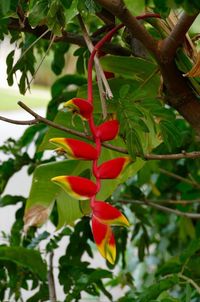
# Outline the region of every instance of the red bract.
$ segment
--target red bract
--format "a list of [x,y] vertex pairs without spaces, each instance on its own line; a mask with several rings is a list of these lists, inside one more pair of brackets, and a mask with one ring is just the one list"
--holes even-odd
[[68,107],[70,108],[78,114],[84,119],[88,120],[91,116],[93,111],[93,105],[91,103],[84,99],[78,98],[74,98],[68,101],[64,104],[64,107]]
[[81,200],[85,200],[90,198],[96,194],[97,192],[97,187],[95,183],[94,183],[90,180],[82,177],[74,176],[58,176],[51,179],[51,180],[63,188],[68,194],[77,199]]
[[106,259],[112,264],[114,264],[116,257],[116,247],[115,240],[111,227],[108,225],[103,224],[98,220],[94,217],[92,217],[92,230],[94,239],[98,249],[102,256]]
[[119,157],[105,162],[98,167],[98,177],[102,179],[112,179],[117,178],[125,167],[130,163],[131,159],[128,157]]
[[105,141],[113,140],[117,135],[119,131],[119,122],[116,120],[109,120],[111,121],[107,121],[98,126],[96,130],[96,136],[99,137],[102,142]]
[[95,201],[92,205],[92,215],[98,220],[102,223],[110,225],[129,226],[129,223],[125,216],[117,209],[110,204],[103,201]]
[[97,150],[91,145],[85,142],[74,139],[68,138],[53,138],[49,140],[52,143],[60,147],[66,152],[69,157],[75,159],[92,160],[96,160],[98,157]]

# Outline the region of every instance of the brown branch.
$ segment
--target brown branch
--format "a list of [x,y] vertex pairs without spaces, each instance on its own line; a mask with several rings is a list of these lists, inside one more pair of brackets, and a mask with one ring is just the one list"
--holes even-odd
[[134,203],[140,205],[149,206],[161,211],[168,213],[171,213],[176,215],[179,216],[195,219],[200,219],[200,214],[196,213],[184,212],[174,209],[169,208],[158,204],[150,201],[144,200],[119,200],[119,202],[127,204],[130,203]]
[[[22,102],[20,100],[18,103],[20,107],[21,107],[30,114],[35,117],[35,119],[26,121],[22,121],[10,119],[0,116],[0,120],[10,123],[20,125],[30,125],[35,124],[40,122],[45,124],[49,126],[60,130],[67,133],[86,139],[90,141],[93,141],[92,137],[87,135],[86,134],[67,127],[61,125],[51,121],[41,116],[34,111]],[[139,154],[136,156],[141,157],[146,160],[176,160],[180,159],[185,158],[195,159],[200,158],[200,151],[187,152],[183,151],[185,152],[174,154],[146,154],[142,156]],[[128,150],[122,147],[114,146],[108,143],[102,143],[103,146],[108,149],[124,154],[128,154]],[[170,171],[168,174],[170,177],[171,175],[172,174],[169,175]]]
[[[47,26],[43,25],[41,26],[37,26],[34,28],[31,27],[27,19],[25,21],[23,27],[21,26],[20,21],[16,19],[10,18],[10,21],[8,25],[8,29],[20,32],[25,32],[30,33],[36,36],[37,37],[39,37],[43,35],[42,39],[51,40],[53,34],[52,32],[48,30]],[[77,45],[82,47],[86,47],[86,44],[83,37],[79,35],[65,31],[64,30],[61,37],[55,37],[54,43],[55,42],[65,42]],[[102,48],[104,52],[115,55],[128,56],[132,53],[131,52],[130,50],[119,45],[115,45],[110,43],[105,43],[105,44]],[[92,41],[95,45],[98,41],[98,37],[94,37],[93,39],[92,37]],[[45,34],[43,33],[48,32]]]
[[49,258],[49,262],[48,279],[49,296],[49,301],[51,302],[55,302],[57,301],[56,294],[56,290],[54,278],[53,269],[53,256],[54,256],[53,252],[51,252]]
[[37,119],[37,121],[41,122],[47,125],[52,127],[63,131],[77,136],[79,137],[86,138],[90,139],[84,133],[68,128],[53,122],[45,118],[44,118],[35,112],[22,102],[20,100],[18,103],[21,108],[22,106],[22,108],[33,116]]
[[153,38],[143,26],[131,13],[127,8],[122,0],[108,1],[110,0],[97,0],[97,2],[121,20],[121,21],[130,31],[134,38],[138,39],[139,41],[143,43],[143,44],[149,52],[154,54],[155,57],[158,51],[157,45],[157,41]]
[[19,125],[30,125],[37,124],[38,122],[38,120],[36,119],[24,121],[17,120],[11,119],[1,116],[0,115],[0,120],[8,123]]
[[163,63],[166,63],[171,61],[174,57],[177,49],[184,40],[186,34],[198,15],[199,14],[192,15],[188,15],[188,14],[184,12],[180,18],[172,31],[168,37],[163,41],[162,45],[161,58]]
[[200,184],[192,180],[188,179],[176,174],[166,170],[162,168],[159,168],[159,170],[162,174],[166,174],[165,175],[173,178],[178,180],[189,184],[199,189],[200,189]]

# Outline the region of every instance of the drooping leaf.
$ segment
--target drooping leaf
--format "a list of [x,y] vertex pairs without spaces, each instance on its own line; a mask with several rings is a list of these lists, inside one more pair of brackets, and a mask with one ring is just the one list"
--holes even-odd
[[47,267],[45,262],[43,261],[41,256],[39,252],[34,250],[30,250],[23,247],[16,247],[0,246],[0,260],[7,260],[15,263],[29,270],[33,273],[37,275],[40,279],[44,281],[46,279],[47,275]]

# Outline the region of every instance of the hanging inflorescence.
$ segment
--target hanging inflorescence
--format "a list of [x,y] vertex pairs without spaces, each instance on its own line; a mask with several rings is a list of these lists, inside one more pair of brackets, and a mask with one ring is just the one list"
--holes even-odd
[[69,194],[73,197],[79,200],[90,200],[90,205],[92,214],[91,223],[93,236],[99,251],[103,257],[113,264],[115,262],[116,254],[116,249],[115,240],[111,226],[115,225],[120,226],[129,226],[129,223],[125,216],[117,209],[108,203],[102,201],[96,200],[96,196],[101,188],[101,179],[113,179],[117,178],[125,167],[130,161],[130,157],[118,157],[98,165],[98,161],[101,155],[101,146],[102,142],[113,140],[117,135],[119,131],[119,122],[115,119],[103,122],[103,123],[97,126],[94,121],[93,112],[92,70],[95,55],[105,42],[111,39],[111,38],[117,30],[124,25],[119,25],[106,34],[96,45],[90,56],[88,64],[88,99],[75,98],[65,103],[64,107],[71,107],[86,121],[87,121],[94,141],[94,145],[79,140],[68,138],[52,138],[50,141],[67,153],[69,158],[92,161],[92,173],[96,181],[94,182],[86,178],[78,176],[69,176],[67,175],[55,177],[51,180],[59,185]]

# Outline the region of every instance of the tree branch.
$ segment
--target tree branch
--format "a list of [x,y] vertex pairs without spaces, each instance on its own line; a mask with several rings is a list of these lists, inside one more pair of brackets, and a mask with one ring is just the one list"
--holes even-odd
[[166,175],[167,176],[174,178],[178,180],[189,184],[199,189],[200,189],[200,184],[192,180],[188,179],[176,174],[166,170],[162,168],[159,168],[159,170],[161,173]]
[[[20,21],[16,19],[10,18],[10,21],[8,25],[8,29],[20,32],[25,32],[30,33],[38,37],[42,36],[42,38],[47,40],[51,40],[53,34],[52,32],[48,30],[47,26],[43,25],[41,26],[37,26],[34,28],[31,27],[27,19],[25,21],[23,27],[21,26]],[[84,47],[86,47],[86,44],[83,37],[79,35],[65,31],[63,31],[63,35],[60,37],[55,37],[54,42],[65,42],[73,44]],[[115,55],[128,56],[132,53],[131,52],[130,50],[119,45],[115,45],[110,43],[105,43],[105,45],[101,48],[107,53],[109,53]],[[94,37],[93,39],[92,37],[92,41],[95,45],[98,41],[98,37]]]
[[129,200],[125,199],[127,200],[119,200],[119,202],[124,203],[134,203],[140,205],[149,206],[164,212],[169,213],[175,214],[175,215],[189,218],[196,219],[200,219],[200,214],[196,213],[183,212],[178,210],[169,208],[158,204],[150,201],[144,200]]
[[56,291],[54,278],[53,269],[53,256],[54,256],[53,252],[51,252],[49,258],[49,262],[48,279],[49,296],[49,301],[52,302],[56,302],[57,300],[56,295]]
[[[40,122],[45,124],[49,126],[60,130],[67,133],[86,139],[90,141],[93,141],[92,137],[87,135],[86,134],[67,127],[61,125],[51,121],[41,116],[34,111],[22,102],[20,100],[18,103],[21,108],[22,108],[30,114],[35,117],[35,119],[26,121],[22,121],[10,119],[0,116],[0,120],[10,123],[20,125],[30,125],[35,124]],[[182,153],[172,154],[144,154],[143,156],[137,153],[137,157],[141,157],[146,160],[176,160],[180,159],[185,158],[195,159],[200,158],[200,151],[187,152],[183,151]],[[108,143],[101,143],[104,147],[117,152],[124,154],[128,154],[128,150],[122,147],[114,146]]]
[[0,120],[8,123],[19,125],[32,125],[38,123],[38,120],[36,119],[24,121],[17,120],[11,119],[1,116],[0,115]]
[[180,273],[178,275],[179,278],[184,280],[188,283],[186,284],[190,283],[196,290],[200,295],[200,288],[196,282],[190,278]]
[[107,0],[97,0],[97,2],[121,20],[124,25],[128,28],[133,36],[141,42],[143,43],[147,50],[155,56],[157,56],[158,52],[158,48],[157,45],[158,43],[138,21],[136,17],[134,17],[124,4],[123,0],[117,0],[113,1]]
[[185,37],[186,34],[198,15],[199,14],[192,15],[188,15],[188,14],[184,12],[180,18],[176,25],[168,37],[162,42],[161,59],[163,63],[167,63],[171,61],[174,57],[177,49],[183,41]]

